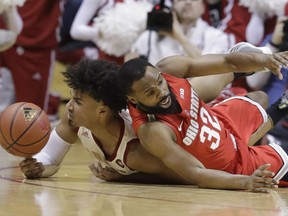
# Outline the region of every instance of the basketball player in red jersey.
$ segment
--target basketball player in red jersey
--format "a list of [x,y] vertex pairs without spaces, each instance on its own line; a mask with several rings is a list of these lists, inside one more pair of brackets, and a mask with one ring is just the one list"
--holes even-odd
[[288,170],[288,157],[284,149],[277,145],[273,144],[265,146],[248,146],[248,142],[253,143],[283,117],[288,113],[286,95],[265,111],[259,104],[250,99],[253,95],[233,97],[211,108],[206,105],[197,94],[198,86],[192,86],[183,78],[241,71],[247,72],[266,67],[280,78],[283,78],[280,73],[281,65],[288,65],[288,52],[269,55],[258,53],[241,53],[237,52],[225,55],[208,55],[195,59],[184,57],[169,57],[159,62],[156,68],[142,59],[136,59],[126,62],[121,68],[118,74],[120,86],[125,92],[130,102],[129,109],[133,122],[133,127],[143,147],[150,153],[158,158],[168,167],[191,183],[197,182],[197,174],[194,170],[195,167],[204,167],[208,169],[222,170],[230,173],[250,175],[259,165],[266,163],[272,164],[270,170],[276,174],[274,178],[278,180],[288,180],[286,174]]
[[40,0],[27,0],[23,6],[17,9],[23,21],[23,29],[19,35],[16,42],[13,47],[0,54],[2,66],[8,68],[11,72],[13,79],[15,88],[16,100],[18,102],[24,101],[34,103],[47,111],[48,101],[48,93],[50,81],[54,67],[55,59],[55,51],[58,45],[57,30],[59,23],[59,18],[61,14],[60,5],[65,0]]
[[[185,184],[191,184],[191,182],[180,176],[168,167],[160,160],[148,152],[142,147],[133,130],[130,116],[127,110],[123,110],[127,106],[126,98],[116,83],[116,72],[118,68],[115,64],[102,60],[95,60],[83,59],[80,63],[67,69],[67,72],[63,73],[71,90],[72,99],[67,104],[67,115],[63,115],[61,121],[52,132],[46,145],[33,159],[29,158],[24,160],[20,163],[21,170],[27,178],[38,178],[52,176],[60,169],[61,162],[67,153],[71,145],[75,143],[79,139],[83,145],[97,161],[94,165],[90,166],[92,172],[98,177],[107,180],[128,181],[155,182],[170,182]],[[274,174],[266,169],[270,166],[266,164],[263,166],[259,166],[251,176],[243,175],[234,175],[226,172],[206,169],[202,166],[194,166],[193,170],[195,174],[193,183],[205,188],[238,189],[247,189],[257,192],[267,192],[267,188],[272,188],[279,182],[270,178]],[[202,81],[202,87],[208,90],[210,85]]]

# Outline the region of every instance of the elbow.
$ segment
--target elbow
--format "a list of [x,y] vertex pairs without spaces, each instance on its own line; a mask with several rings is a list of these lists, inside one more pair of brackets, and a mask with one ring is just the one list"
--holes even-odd
[[69,31],[71,37],[76,40],[83,40],[82,36],[84,33],[85,32],[83,28],[84,28],[83,25],[76,22],[77,23],[73,22],[71,27],[70,32]]
[[79,40],[79,36],[77,28],[76,28],[72,26],[70,32],[70,36],[74,39]]

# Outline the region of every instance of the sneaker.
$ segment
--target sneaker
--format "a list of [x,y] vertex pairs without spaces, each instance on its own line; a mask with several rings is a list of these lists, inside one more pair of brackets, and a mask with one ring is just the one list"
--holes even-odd
[[230,51],[230,53],[235,52],[252,52],[268,54],[272,54],[272,52],[270,48],[266,47],[257,47],[249,43],[245,42],[241,42],[236,44],[230,49],[229,53]]

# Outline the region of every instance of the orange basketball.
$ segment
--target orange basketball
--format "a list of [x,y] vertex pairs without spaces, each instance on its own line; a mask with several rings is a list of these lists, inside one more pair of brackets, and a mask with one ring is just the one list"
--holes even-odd
[[38,106],[32,103],[18,102],[7,107],[2,113],[0,117],[0,143],[3,148],[8,152],[16,156],[26,157],[30,157],[35,154],[39,152],[46,144],[48,140],[51,129],[50,123],[47,114]]

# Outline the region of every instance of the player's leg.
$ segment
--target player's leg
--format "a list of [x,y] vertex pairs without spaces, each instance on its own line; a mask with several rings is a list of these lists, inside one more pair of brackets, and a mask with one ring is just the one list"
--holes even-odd
[[248,145],[251,146],[255,145],[255,143],[257,143],[272,127],[273,129],[273,124],[270,118],[268,118],[268,121],[263,124],[259,130],[258,130],[251,135],[249,140]]
[[254,101],[258,103],[265,109],[268,107],[269,101],[269,96],[263,91],[253,91],[255,92],[250,92],[245,95]]
[[268,115],[268,120],[266,124],[256,132],[252,134],[249,143],[249,145],[253,145],[261,138],[271,129],[282,119],[288,114],[288,91],[286,91],[278,100],[269,107],[266,110],[266,111]]
[[196,77],[188,79],[189,82],[198,95],[203,101],[207,103],[213,100],[217,97],[218,97],[220,93],[227,85],[233,81],[234,77],[233,73],[227,73],[229,74],[209,75],[211,76]]
[[[268,117],[268,120],[255,132],[251,135],[248,145],[253,145],[260,139],[271,129],[273,125],[270,119]],[[258,103],[265,109],[267,108],[269,102],[269,98],[267,94],[265,92],[261,91],[257,91],[253,92],[247,93],[247,97]]]
[[239,137],[244,141],[245,145],[253,145],[272,128],[273,125],[266,112],[264,108],[259,103],[252,100],[264,95],[265,99],[266,97],[265,93],[260,92],[248,93],[248,97],[238,96],[229,98],[218,104],[217,104],[211,108],[215,113],[219,113],[220,118],[226,119],[231,122],[232,128]]

